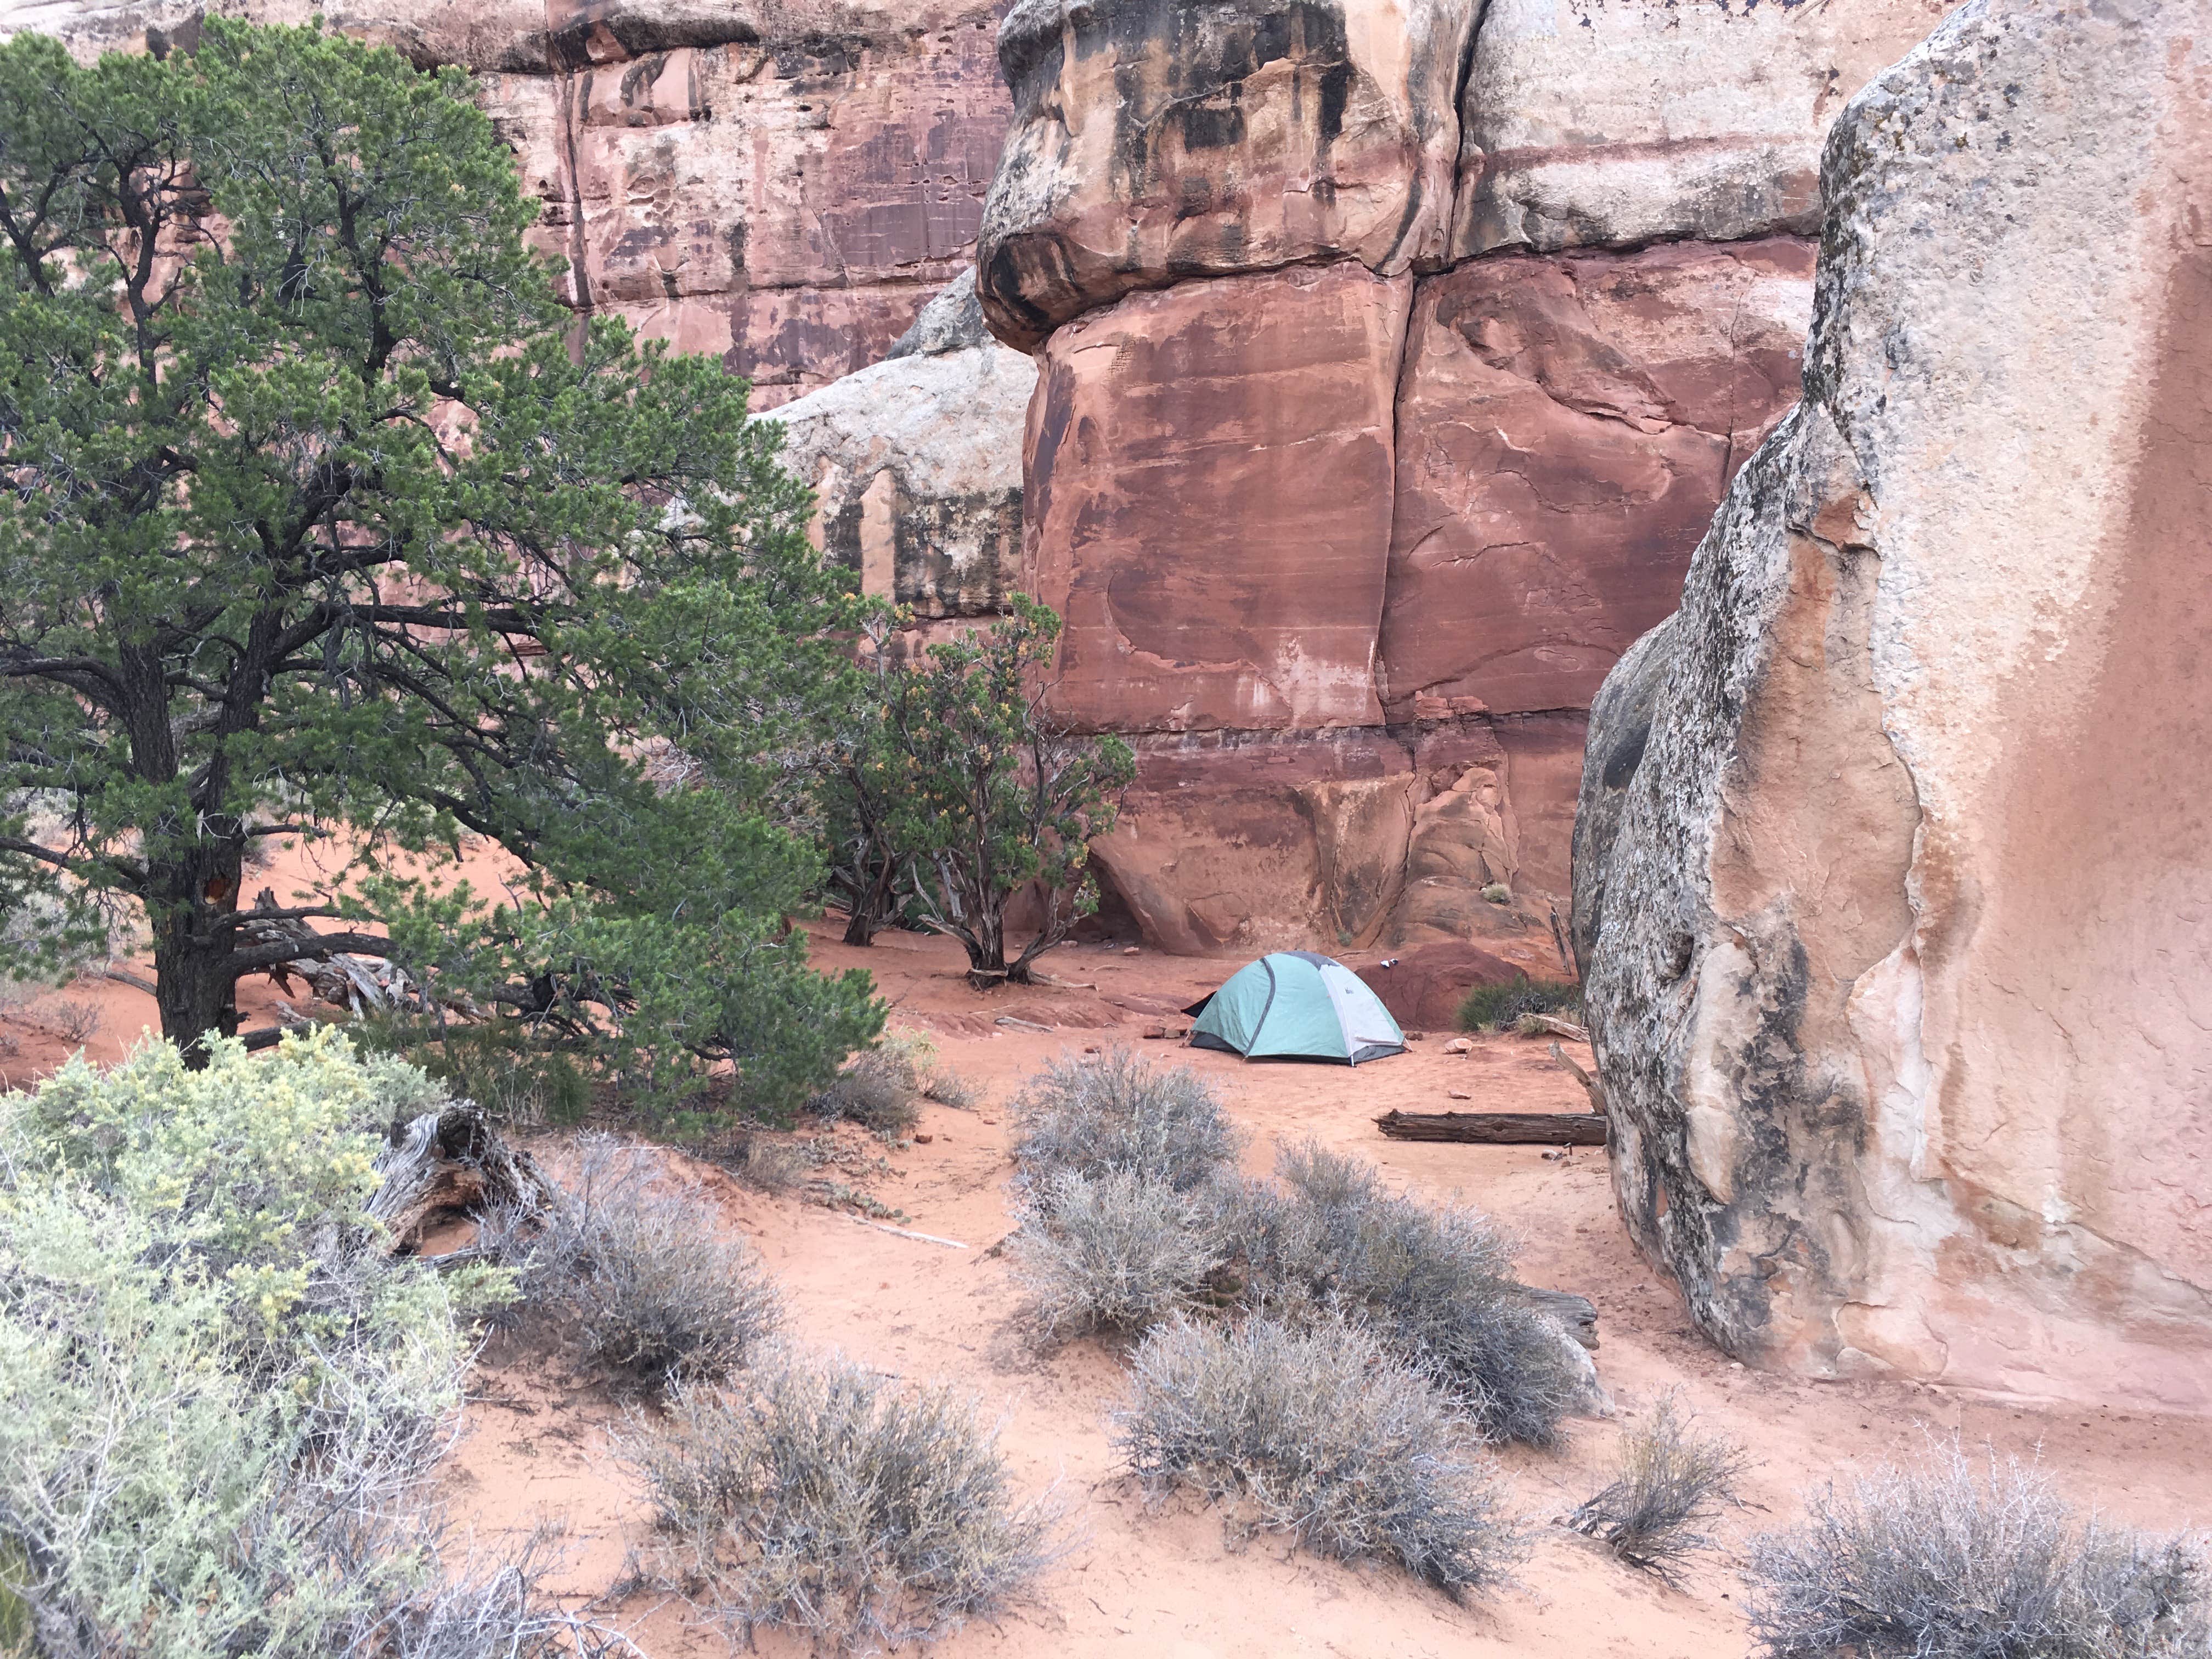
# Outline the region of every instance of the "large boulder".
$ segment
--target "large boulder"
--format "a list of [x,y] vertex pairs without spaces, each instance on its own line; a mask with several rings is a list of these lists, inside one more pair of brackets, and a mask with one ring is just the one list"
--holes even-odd
[[785,463],[816,490],[814,538],[834,559],[860,574],[862,591],[895,599],[926,620],[1002,611],[1018,583],[1022,542],[1022,445],[1027,407],[1038,375],[1030,358],[997,343],[984,332],[970,270],[931,303],[886,359],[774,410],[786,429]]
[[1404,1029],[1433,1033],[1455,1030],[1459,1010],[1470,991],[1479,987],[1510,983],[1526,971],[1522,968],[1480,947],[1462,941],[1425,945],[1358,969],[1358,975],[1370,987]]
[[1674,607],[1688,560],[1729,478],[1797,396],[1802,344],[1811,310],[1812,247],[1793,238],[1725,245],[1672,244],[1631,254],[1499,255],[1421,282],[1413,308],[1398,401],[1395,503],[1380,645],[1384,706],[1395,720],[1429,711],[1507,714],[1585,707],[1625,647]]
[[1809,230],[1819,220],[1817,175],[1822,136],[1841,106],[1873,73],[1916,44],[1942,17],[1951,0],[1859,0],[1814,5],[1720,0],[1490,0],[1478,34],[1462,95],[1462,167],[1450,249],[1457,259],[1508,246],[1548,251],[1578,246],[1633,246],[1656,240],[1735,239]]
[[1014,99],[1015,123],[987,204],[978,256],[985,309],[1000,338],[1030,349],[1061,323],[1131,291],[1188,277],[1250,272],[1313,259],[1352,258],[1386,277],[1441,260],[1449,224],[1459,134],[1455,98],[1478,5],[1467,0],[1018,0],[1000,26],[998,50]]
[[2189,760],[2212,750],[2212,0],[1976,0],[1850,103],[1826,151],[1822,253],[1802,404],[1741,474],[1693,561],[1679,615],[1624,663],[1596,708],[1587,757],[1577,902],[1620,1208],[1640,1247],[1678,1279],[1698,1326],[1738,1356],[1820,1376],[1888,1371],[2025,1395],[2212,1411],[2212,1243],[2203,1171],[2212,1165],[2212,822]]

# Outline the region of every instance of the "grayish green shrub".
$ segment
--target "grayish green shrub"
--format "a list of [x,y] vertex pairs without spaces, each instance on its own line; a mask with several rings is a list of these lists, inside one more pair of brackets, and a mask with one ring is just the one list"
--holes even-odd
[[582,1135],[576,1139],[574,1174],[559,1184],[551,1200],[495,1212],[480,1226],[480,1244],[488,1257],[514,1270],[525,1300],[573,1322],[587,1352],[620,1376],[653,1389],[680,1379],[721,1376],[738,1366],[781,1322],[781,1296],[749,1243],[715,1228],[714,1202],[698,1184],[668,1168],[663,1153],[601,1135]]
[[975,1110],[984,1098],[984,1091],[981,1087],[956,1072],[940,1066],[932,1070],[924,1089],[926,1097],[949,1108],[963,1110]]
[[1504,983],[1472,988],[1456,1013],[1460,1030],[1473,1032],[1486,1028],[1504,1029],[1513,1026],[1522,1016],[1534,1013],[1578,1018],[1582,1006],[1582,988],[1578,982],[1535,980],[1522,975]]
[[718,1159],[745,1184],[770,1195],[787,1194],[805,1180],[812,1167],[802,1146],[758,1131],[741,1131]]
[[919,1103],[928,1081],[929,1044],[918,1039],[894,1035],[863,1053],[807,1102],[806,1111],[831,1121],[849,1121],[882,1134],[896,1136],[909,1133],[919,1120]]
[[1189,1068],[1157,1066],[1118,1047],[1090,1060],[1064,1057],[1035,1077],[1014,1105],[1014,1152],[1024,1184],[1037,1185],[1064,1170],[1091,1179],[1120,1170],[1181,1192],[1191,1192],[1233,1163],[1242,1141],[1210,1086]]
[[1096,1331],[1140,1332],[1194,1302],[1228,1255],[1214,1206],[1125,1170],[1110,1170],[1092,1178],[1063,1169],[1036,1191],[1013,1246],[1018,1274],[1034,1296],[1039,1322],[1048,1336],[1069,1336]]
[[1310,1145],[1285,1150],[1278,1164],[1287,1191],[1255,1182],[1220,1187],[1224,1230],[1240,1251],[1251,1304],[1295,1322],[1342,1316],[1367,1323],[1387,1348],[1420,1370],[1490,1437],[1548,1446],[1560,1438],[1562,1419],[1583,1401],[1587,1373],[1558,1326],[1528,1304],[1511,1274],[1514,1243],[1487,1218],[1469,1208],[1431,1207],[1383,1190],[1373,1166]]
[[971,1399],[946,1389],[911,1387],[834,1357],[818,1358],[787,1351],[764,1358],[735,1392],[681,1390],[661,1418],[636,1419],[623,1452],[642,1477],[665,1537],[658,1566],[749,1639],[758,1626],[790,1626],[850,1651],[937,1638],[1015,1600],[1054,1555],[1053,1510],[1048,1500],[1016,1501],[994,1430],[982,1424]]
[[1753,1630],[1769,1656],[1858,1656],[1878,1659],[2201,1659],[2212,1638],[2212,1576],[2201,1539],[2154,1536],[2106,1525],[2069,1504],[2044,1470],[1991,1451],[1978,1464],[1954,1442],[1933,1441],[1917,1467],[1889,1467],[1811,1494],[1802,1523],[1754,1540],[1747,1569]]
[[1524,1548],[1522,1528],[1505,1514],[1494,1472],[1461,1449],[1462,1434],[1451,1408],[1414,1369],[1387,1353],[1370,1332],[1355,1323],[1328,1319],[1300,1328],[1258,1316],[1230,1328],[1181,1322],[1153,1330],[1136,1351],[1130,1405],[1117,1416],[1117,1443],[1131,1470],[1156,1494],[1178,1484],[1235,1504],[1254,1522],[1334,1556],[1390,1558],[1456,1598],[1501,1584]]
[[1672,1583],[1690,1555],[1715,1547],[1709,1529],[1723,1505],[1735,1501],[1747,1462],[1742,1448],[1723,1437],[1698,1433],[1680,1413],[1673,1397],[1662,1398],[1644,1424],[1623,1427],[1614,1477],[1567,1517],[1572,1528],[1600,1540],[1623,1562]]
[[538,1655],[575,1649],[576,1630],[535,1603],[526,1563],[490,1569],[514,1592],[478,1616],[473,1650],[450,1637],[471,1580],[444,1574],[430,1485],[458,1404],[474,1314],[507,1293],[502,1274],[478,1266],[448,1273],[387,1255],[362,1206],[377,1183],[378,1130],[430,1091],[418,1073],[358,1058],[343,1038],[325,1029],[252,1060],[236,1042],[215,1042],[205,1071],[187,1072],[174,1048],[149,1042],[107,1074],[73,1062],[33,1093],[0,1096],[0,1581],[45,1655],[201,1659],[234,1655],[459,1658],[464,1651]]

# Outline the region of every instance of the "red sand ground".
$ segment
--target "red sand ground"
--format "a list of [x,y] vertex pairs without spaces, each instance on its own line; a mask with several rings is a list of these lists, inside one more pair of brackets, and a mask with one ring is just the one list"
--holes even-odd
[[[1752,1532],[1792,1518],[1805,1487],[1874,1460],[1914,1457],[1929,1429],[2043,1460],[2074,1496],[2124,1521],[2162,1528],[2212,1521],[2212,1437],[2200,1421],[2041,1408],[1893,1382],[1818,1384],[1767,1376],[1731,1364],[1692,1332],[1676,1293],[1632,1254],[1614,1218],[1601,1152],[1388,1143],[1369,1121],[1385,1109],[1448,1109],[1454,1088],[1474,1096],[1470,1109],[1582,1109],[1581,1091],[1534,1041],[1486,1036],[1465,1057],[1444,1054],[1441,1031],[1395,1058],[1357,1069],[1259,1064],[1139,1037],[1163,1012],[1200,995],[1234,966],[1091,946],[1063,948],[1045,964],[1070,986],[972,993],[948,942],[892,934],[865,951],[822,939],[820,965],[872,969],[902,1027],[930,1036],[944,1062],[985,1091],[980,1110],[925,1108],[926,1144],[885,1152],[892,1174],[866,1184],[916,1230],[964,1243],[957,1251],[895,1236],[793,1198],[767,1198],[702,1165],[724,1224],[751,1237],[786,1288],[796,1336],[907,1376],[958,1381],[1005,1417],[1004,1445],[1023,1491],[1058,1486],[1079,1540],[1030,1606],[941,1644],[947,1659],[1140,1655],[1182,1659],[1521,1655],[1560,1659],[1719,1659],[1747,1651],[1740,1588],[1724,1559],[1698,1569],[1680,1592],[1635,1575],[1565,1528],[1543,1524],[1521,1589],[1464,1609],[1389,1568],[1333,1564],[1265,1537],[1242,1543],[1225,1536],[1218,1514],[1182,1504],[1152,1512],[1117,1473],[1106,1421],[1124,1386],[1120,1357],[1097,1342],[1040,1355],[1025,1340],[1009,1265],[983,1252],[1009,1231],[1006,1104],[1026,1077],[1060,1053],[1117,1041],[1194,1066],[1215,1083],[1252,1139],[1248,1165],[1264,1171],[1279,1141],[1308,1135],[1372,1160],[1410,1191],[1473,1202],[1518,1231],[1528,1281],[1589,1295],[1600,1309],[1599,1372],[1626,1419],[1674,1389],[1701,1421],[1747,1443],[1756,1461],[1744,1508],[1720,1528],[1730,1551]],[[586,1598],[614,1586],[644,1533],[640,1492],[610,1451],[623,1408],[595,1391],[574,1389],[556,1362],[508,1357],[483,1370],[447,1482],[455,1516],[481,1539],[550,1520],[566,1528],[570,1553],[561,1585]],[[1547,1524],[1601,1483],[1615,1429],[1591,1420],[1561,1453],[1502,1453],[1518,1508]],[[631,1599],[619,1613],[653,1659],[726,1653],[726,1639],[675,1606]],[[150,1013],[150,1000],[124,985],[97,981],[71,992],[103,1009],[90,1057],[112,1060]],[[65,1045],[33,1009],[0,1025],[20,1046],[0,1064],[18,1082],[56,1064]],[[1055,1026],[1049,1035],[996,1027],[1000,1014]],[[763,1637],[763,1653],[796,1656],[803,1643]]]

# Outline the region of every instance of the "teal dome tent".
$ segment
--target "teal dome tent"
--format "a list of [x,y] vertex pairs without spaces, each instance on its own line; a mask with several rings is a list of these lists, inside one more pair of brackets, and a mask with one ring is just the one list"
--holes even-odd
[[1254,1059],[1279,1058],[1330,1061],[1351,1065],[1404,1051],[1404,1033],[1371,989],[1340,963],[1314,952],[1273,952],[1239,969],[1212,995],[1185,1011],[1197,1016],[1191,1039],[1194,1046],[1221,1049]]

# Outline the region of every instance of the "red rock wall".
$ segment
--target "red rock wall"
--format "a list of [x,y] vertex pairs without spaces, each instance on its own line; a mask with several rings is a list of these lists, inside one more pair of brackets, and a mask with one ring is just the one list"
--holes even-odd
[[635,54],[606,27],[556,30],[556,47],[585,61],[506,89],[502,100],[543,98],[552,104],[549,153],[538,169],[579,307],[617,309],[647,333],[724,356],[726,367],[755,380],[755,407],[769,408],[879,360],[930,296],[972,260],[982,203],[1010,115],[994,57],[994,5],[982,1],[945,11],[933,26],[878,27],[860,38],[738,39]]
[[[418,64],[458,64],[477,74],[483,100],[544,207],[539,243],[569,264],[568,296],[581,310],[611,310],[686,350],[712,353],[756,383],[755,407],[769,408],[879,360],[934,292],[972,263],[983,202],[1012,115],[994,47],[1002,0],[213,0],[221,9],[262,21],[300,23],[318,14],[332,27],[397,48]],[[27,27],[58,33],[82,55],[191,44],[210,0],[29,0],[0,16],[0,33]]]
[[[1000,35],[1015,123],[981,219],[977,289],[992,331],[1040,362],[1026,434],[1025,583],[1066,618],[1054,705],[1074,724],[1133,736],[1139,777],[1100,863],[1151,939],[1176,951],[1385,945],[1474,939],[1536,970],[1561,972],[1574,808],[1589,701],[1627,644],[1674,608],[1691,555],[1732,476],[1796,400],[1812,298],[1809,197],[1824,123],[1873,70],[1910,48],[1944,9],[1940,0],[1867,0],[1843,21],[1721,8],[1684,26],[1666,0],[1617,0],[1596,22],[1573,0],[1018,0]],[[1571,118],[1580,105],[1607,111],[1610,131]]]
[[[1142,763],[1124,825],[1101,856],[1148,935],[1178,950],[1481,939],[1553,970],[1584,710],[1620,651],[1674,605],[1689,556],[1728,478],[1794,398],[1810,295],[1807,228],[1821,127],[1854,88],[1931,26],[1944,0],[1860,0],[1832,16],[1775,6],[1684,13],[1660,0],[326,0],[330,21],[428,62],[465,64],[545,208],[544,246],[571,263],[571,297],[753,377],[764,410],[877,362],[932,294],[972,263],[992,331],[1038,361],[1027,424],[1023,581],[1066,615],[1057,705],[1077,725],[1129,733]],[[976,482],[1024,436],[972,398],[981,374],[944,369],[942,410],[921,381],[863,438],[873,382],[833,393],[843,437],[816,444],[815,481],[903,469],[876,538],[896,567],[898,543],[1012,507]],[[197,0],[38,0],[20,15],[92,49],[185,39]],[[301,21],[309,0],[243,0],[254,16]]]
[[[1476,261],[1421,283],[1399,392],[1396,489],[1378,672],[1384,704],[1396,719],[1427,711],[1502,714],[1585,708],[1626,646],[1674,609],[1689,556],[1730,477],[1797,396],[1802,341],[1810,316],[1811,246],[1796,238],[1728,244],[1674,243],[1627,254],[1500,257]],[[1439,617],[1480,618],[1479,628],[1437,627]]]
[[1371,662],[1386,575],[1371,550],[1389,534],[1395,395],[1412,284],[1346,264],[1285,270],[1135,295],[1054,333],[1030,415],[1025,524],[1028,585],[1066,623],[1057,696],[1061,711],[1090,729],[1145,732],[1317,728],[1380,723]]

